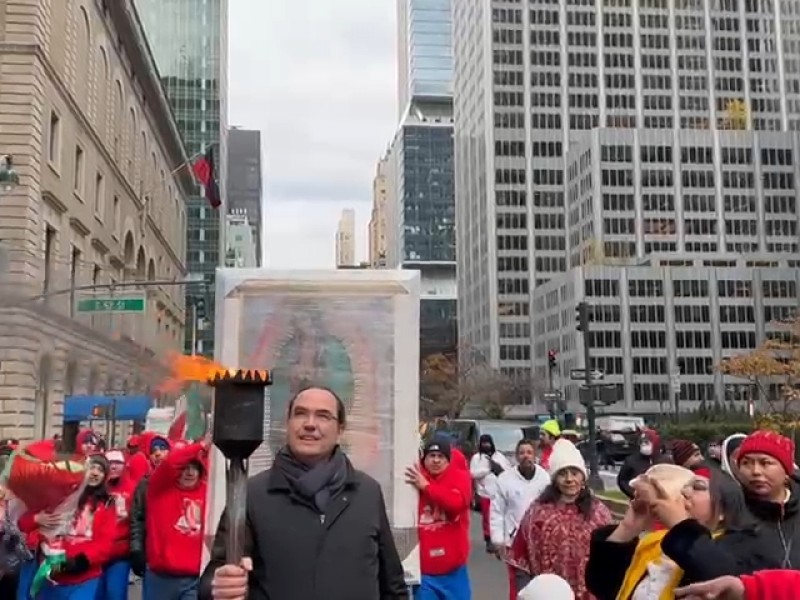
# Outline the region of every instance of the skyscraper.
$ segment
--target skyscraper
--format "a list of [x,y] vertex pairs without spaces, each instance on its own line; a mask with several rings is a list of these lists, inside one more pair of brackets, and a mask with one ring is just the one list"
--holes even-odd
[[402,116],[412,98],[451,98],[452,94],[453,63],[451,37],[451,17],[450,0],[397,0],[398,17],[398,109]]
[[336,267],[349,267],[355,265],[355,213],[353,209],[346,209],[342,211],[337,227],[335,245],[336,243]]
[[398,0],[398,93],[400,122],[385,159],[389,192],[386,207],[387,239],[387,267],[420,269],[422,288],[421,319],[421,350],[423,355],[439,352],[454,353],[456,344],[455,315],[455,258],[452,90],[453,69],[450,0]]
[[262,190],[261,167],[261,140],[259,131],[239,129],[234,127],[228,133],[228,175],[227,182],[229,214],[236,214],[239,219],[245,213],[254,234],[248,237],[255,245],[256,266],[262,266]]
[[[187,269],[190,275],[201,274],[205,280],[206,307],[207,315],[197,327],[197,348],[193,349],[190,335],[186,335],[186,351],[212,356],[214,352],[214,276],[216,267],[221,265],[224,254],[224,223],[227,206],[225,183],[227,179],[227,52],[228,0],[134,0],[180,130],[190,156],[198,157],[212,146],[216,163],[223,204],[219,209],[212,209],[199,191],[189,200],[187,236]],[[195,297],[187,297],[187,302],[193,301]]]
[[373,183],[373,203],[371,215],[368,227],[369,245],[369,252],[368,261],[372,268],[386,267],[387,233],[387,217],[386,212],[389,193],[389,185],[388,162],[384,157],[378,163]]
[[[457,127],[455,138],[459,284],[459,330],[466,343],[491,359],[491,364],[530,373],[532,335],[530,327],[533,289],[570,268],[571,248],[591,245],[601,232],[587,228],[568,234],[568,228],[593,210],[593,206],[565,202],[566,154],[585,137],[592,128],[639,129],[635,143],[605,143],[626,148],[621,155],[604,147],[590,161],[618,162],[619,158],[637,164],[620,178],[593,183],[632,189],[634,202],[629,205],[610,189],[598,198],[617,215],[603,222],[607,256],[619,251],[618,259],[645,257],[647,250],[707,254],[726,251],[725,214],[764,205],[764,189],[758,163],[729,167],[724,163],[761,153],[723,155],[722,132],[735,138],[738,129],[778,131],[800,129],[800,1],[651,0],[631,2],[531,0],[527,2],[463,0],[454,3],[455,109]],[[682,180],[683,165],[664,155],[650,153],[646,130],[668,130],[670,151],[677,157],[686,149],[692,169],[707,173]],[[624,227],[644,210],[648,219],[673,220],[672,228],[637,229],[634,250],[615,241],[615,227]],[[696,243],[673,223],[689,213],[716,224]],[[786,205],[788,220],[797,220],[797,207]],[[778,186],[795,188],[794,180],[783,178]],[[702,130],[703,137],[693,138],[691,130]],[[730,174],[748,168],[751,175]]]

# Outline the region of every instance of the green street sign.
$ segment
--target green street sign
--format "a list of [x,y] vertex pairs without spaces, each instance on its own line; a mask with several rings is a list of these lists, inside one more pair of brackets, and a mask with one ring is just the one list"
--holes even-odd
[[80,299],[77,305],[77,312],[103,312],[126,313],[140,313],[145,311],[145,298],[140,296],[136,297],[100,298],[100,297]]

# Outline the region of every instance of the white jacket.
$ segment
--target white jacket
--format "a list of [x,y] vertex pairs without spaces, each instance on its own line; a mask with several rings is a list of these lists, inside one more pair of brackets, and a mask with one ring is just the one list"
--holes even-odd
[[[492,498],[496,487],[497,477],[492,473],[491,468],[490,459],[485,454],[477,453],[472,456],[470,463],[470,472],[472,477],[476,483],[476,488],[478,495],[484,498]],[[491,460],[500,465],[506,471],[511,469],[511,465],[507,458],[501,453],[496,451],[492,456]]]
[[490,532],[492,544],[501,545],[510,546],[517,529],[528,507],[538,498],[551,482],[551,478],[542,467],[536,466],[534,476],[529,480],[525,479],[516,467],[501,474],[496,483],[496,492],[492,499],[490,510]]

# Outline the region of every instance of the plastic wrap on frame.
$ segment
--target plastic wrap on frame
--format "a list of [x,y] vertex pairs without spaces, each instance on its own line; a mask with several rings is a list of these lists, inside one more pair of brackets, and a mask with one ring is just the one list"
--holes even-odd
[[[398,547],[411,583],[419,580],[416,525],[417,495],[403,480],[404,468],[418,459],[419,274],[409,271],[385,271],[283,272],[258,269],[226,269],[217,271],[216,344],[218,362],[243,368],[271,368],[274,382],[266,391],[264,443],[250,460],[250,475],[266,469],[285,438],[285,417],[289,397],[301,387],[312,382],[332,388],[344,401],[347,409],[347,425],[343,443],[354,465],[374,477],[382,487]],[[217,452],[211,470],[209,533],[215,528],[225,499],[224,462]]]

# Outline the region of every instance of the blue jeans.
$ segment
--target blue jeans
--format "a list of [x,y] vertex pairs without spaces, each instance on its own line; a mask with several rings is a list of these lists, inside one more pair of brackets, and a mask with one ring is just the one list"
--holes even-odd
[[199,577],[178,577],[156,574],[148,569],[145,574],[144,583],[143,596],[142,600],[198,600],[198,591]]
[[32,583],[35,575],[38,569],[38,564],[36,559],[23,563],[20,568],[16,600],[30,600],[30,592]]
[[100,579],[96,578],[83,583],[72,585],[55,585],[49,581],[45,584],[35,600],[96,600]]
[[443,575],[422,575],[420,584],[415,591],[414,596],[414,600],[471,600],[471,587],[467,567],[464,566],[450,573]]
[[103,571],[98,591],[97,600],[127,600],[128,596],[130,565],[128,561],[122,560],[118,560],[106,566]]

